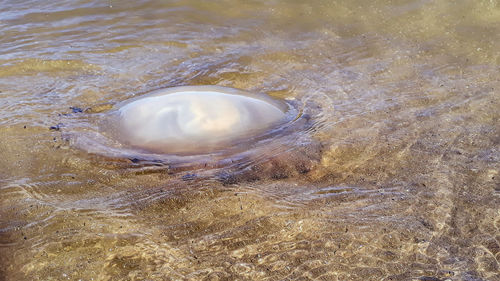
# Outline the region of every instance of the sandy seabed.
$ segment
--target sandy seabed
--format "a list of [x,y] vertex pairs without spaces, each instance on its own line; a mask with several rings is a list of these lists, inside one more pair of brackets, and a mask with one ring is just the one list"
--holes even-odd
[[[496,1],[445,2],[409,1],[259,1],[136,1],[104,2],[76,0],[34,4],[30,1],[2,1],[0,9],[0,280],[499,280],[500,242],[500,69],[500,3]],[[101,138],[99,123],[119,103],[161,88],[188,85],[219,85],[266,93],[277,99],[293,102],[302,113],[300,122],[278,138],[264,139],[235,154],[230,150],[208,158],[177,162],[170,156],[159,159],[105,153],[95,145]]]

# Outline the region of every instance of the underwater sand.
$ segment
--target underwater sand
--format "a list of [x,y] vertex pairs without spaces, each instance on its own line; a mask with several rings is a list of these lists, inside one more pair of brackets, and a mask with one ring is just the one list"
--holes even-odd
[[[489,1],[238,1],[10,1],[0,0],[0,280],[500,280],[500,1]],[[153,159],[96,146],[102,136],[98,123],[119,103],[157,89],[185,85],[220,85],[265,94],[295,103],[304,115],[298,124],[281,136],[238,151],[229,150],[213,157],[169,162],[171,158]]]

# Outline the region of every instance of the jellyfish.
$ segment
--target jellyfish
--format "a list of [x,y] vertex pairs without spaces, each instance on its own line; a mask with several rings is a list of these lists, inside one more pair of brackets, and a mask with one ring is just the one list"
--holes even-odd
[[160,90],[119,105],[114,117],[114,126],[115,134],[122,142],[134,147],[157,153],[191,154],[209,152],[223,148],[236,142],[256,136],[284,121],[287,115],[287,108],[285,104],[262,94],[250,94],[236,89],[213,86],[187,86]]
[[262,93],[252,93],[237,89],[218,86],[182,86],[156,90],[115,104],[109,109],[74,113],[88,119],[89,124],[82,129],[67,126],[63,128],[71,144],[92,154],[102,156],[101,161],[126,168],[164,171],[171,175],[179,175],[186,179],[191,179],[193,174],[207,178],[214,177],[227,184],[244,181],[253,181],[261,179],[276,179],[306,175],[320,162],[323,143],[312,134],[316,131],[321,130],[326,114],[331,111],[331,107],[327,109],[319,106],[323,101],[311,102],[311,99],[295,100],[276,99]]

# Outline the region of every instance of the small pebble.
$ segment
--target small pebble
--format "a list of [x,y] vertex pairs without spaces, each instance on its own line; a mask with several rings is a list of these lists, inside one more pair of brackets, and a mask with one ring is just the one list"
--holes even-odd
[[183,176],[182,175],[182,180],[186,181],[193,180],[195,179],[197,175],[193,173],[194,174],[187,174]]
[[73,113],[79,113],[83,112],[83,109],[82,109],[78,107],[70,107],[70,109],[71,109]]
[[63,126],[63,123],[60,123],[54,126],[50,126],[49,129],[49,130],[53,130],[58,131],[60,130],[61,126]]

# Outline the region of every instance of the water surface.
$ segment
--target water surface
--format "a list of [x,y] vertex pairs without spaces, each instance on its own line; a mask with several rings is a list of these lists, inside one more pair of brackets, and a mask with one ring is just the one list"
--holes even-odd
[[[496,1],[221,1],[0,1],[0,280],[496,280],[500,279],[500,113],[500,3]],[[264,139],[240,158],[221,154],[207,164],[194,159],[189,164],[173,167],[168,163],[100,153],[92,144],[101,136],[98,123],[116,104],[158,89],[186,85],[220,85],[268,95],[297,104],[304,118],[280,138]]]

